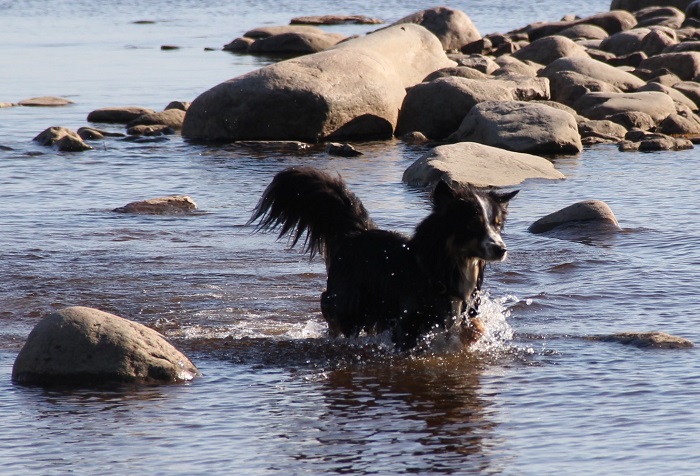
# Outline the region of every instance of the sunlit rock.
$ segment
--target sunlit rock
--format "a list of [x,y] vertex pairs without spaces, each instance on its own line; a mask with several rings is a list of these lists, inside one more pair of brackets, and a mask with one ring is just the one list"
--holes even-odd
[[605,202],[598,200],[589,200],[576,203],[539,219],[531,225],[528,229],[531,233],[537,234],[547,232],[556,228],[575,224],[577,225],[584,224],[589,227],[598,226],[610,227],[614,229],[620,229],[618,222],[614,214],[610,208]]
[[615,342],[640,348],[682,349],[694,347],[694,345],[690,340],[663,332],[657,331],[649,332],[628,332],[602,336],[592,336],[588,339],[595,340],[606,342]]
[[199,372],[189,359],[165,340],[161,334],[141,324],[92,308],[75,306],[63,309],[48,316],[39,322],[31,332],[24,346],[18,354],[13,367],[12,381],[23,384],[56,385],[86,385],[113,382],[168,383],[192,380]]
[[132,202],[122,207],[117,208],[112,211],[122,213],[153,214],[151,215],[177,214],[189,213],[197,210],[197,204],[188,196],[184,195],[182,196],[173,196],[161,197],[140,201]]

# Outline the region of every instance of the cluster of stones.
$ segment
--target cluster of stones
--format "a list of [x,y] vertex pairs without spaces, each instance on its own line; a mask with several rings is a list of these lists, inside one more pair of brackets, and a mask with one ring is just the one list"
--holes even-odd
[[124,124],[126,128],[126,133],[108,131],[92,127],[82,127],[75,131],[66,127],[58,126],[51,127],[38,134],[33,140],[43,145],[56,147],[58,151],[75,152],[94,149],[88,142],[93,141],[104,140],[109,137],[115,137],[130,141],[141,141],[144,137],[146,141],[161,140],[164,136],[173,134],[181,129],[187,108],[190,103],[179,101],[172,101],[163,111],[157,112],[151,109],[137,106],[115,107],[109,107],[98,109],[89,113],[86,121],[93,123],[116,124]]

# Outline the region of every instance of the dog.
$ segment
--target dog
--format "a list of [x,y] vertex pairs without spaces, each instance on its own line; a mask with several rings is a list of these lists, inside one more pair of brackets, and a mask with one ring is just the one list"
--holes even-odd
[[428,333],[444,330],[456,333],[464,346],[474,343],[483,335],[484,327],[478,316],[479,297],[486,261],[504,261],[508,250],[501,236],[509,202],[519,191],[504,193],[450,185],[444,181],[438,182],[432,194],[432,212],[418,224],[412,238],[396,232],[378,229],[362,203],[347,187],[342,179],[311,167],[291,167],[278,173],[264,191],[249,220],[249,225],[259,220],[255,231],[279,230],[279,237],[288,236],[292,248],[304,237],[303,246],[312,259],[318,252],[323,255],[327,270],[327,289],[321,294],[321,312],[328,324],[330,336],[356,337],[362,332],[371,335],[389,331],[394,344],[403,351],[417,347]]

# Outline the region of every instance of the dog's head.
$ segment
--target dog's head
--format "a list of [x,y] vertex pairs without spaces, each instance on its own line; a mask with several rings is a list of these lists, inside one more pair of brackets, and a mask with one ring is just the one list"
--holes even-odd
[[436,187],[432,196],[434,212],[442,216],[451,223],[450,228],[450,236],[448,246],[456,253],[463,258],[477,258],[489,261],[500,261],[506,259],[507,247],[501,236],[501,232],[506,219],[508,202],[519,192],[518,190],[506,193],[502,193],[491,190],[479,190],[472,187],[453,187],[441,180]]

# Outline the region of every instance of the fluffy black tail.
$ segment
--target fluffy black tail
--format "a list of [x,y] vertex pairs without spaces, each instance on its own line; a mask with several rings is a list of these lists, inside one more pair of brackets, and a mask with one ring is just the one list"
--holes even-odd
[[257,231],[280,229],[279,237],[289,235],[292,248],[306,232],[304,251],[309,252],[312,257],[319,251],[323,253],[327,261],[339,239],[375,227],[361,201],[348,189],[342,179],[310,167],[293,167],[285,170],[277,174],[265,190],[252,215],[249,224],[259,219]]

